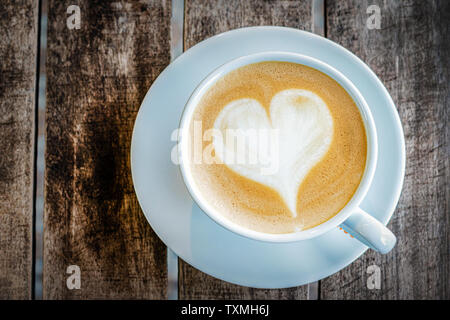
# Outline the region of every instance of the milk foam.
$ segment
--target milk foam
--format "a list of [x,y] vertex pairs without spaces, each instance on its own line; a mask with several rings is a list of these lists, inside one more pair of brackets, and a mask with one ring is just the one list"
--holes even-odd
[[[217,155],[230,169],[244,177],[270,187],[277,191],[289,209],[293,217],[297,217],[297,195],[301,184],[310,170],[322,159],[329,149],[333,136],[333,119],[325,102],[317,95],[311,91],[299,89],[286,89],[274,95],[270,103],[269,115],[257,100],[247,98],[235,100],[227,104],[219,113],[214,123],[214,129],[222,134],[213,138],[214,147]],[[227,139],[231,128],[233,139]],[[236,161],[243,158],[247,161]]]

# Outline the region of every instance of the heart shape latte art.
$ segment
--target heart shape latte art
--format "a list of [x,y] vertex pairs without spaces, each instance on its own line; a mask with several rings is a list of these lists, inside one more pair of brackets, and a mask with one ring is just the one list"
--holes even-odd
[[272,188],[277,191],[290,211],[293,217],[297,217],[297,196],[299,187],[309,172],[323,157],[327,153],[333,137],[333,119],[325,102],[317,95],[311,91],[298,89],[288,89],[277,93],[272,98],[268,112],[257,100],[247,98],[232,101],[221,110],[214,123],[215,134],[213,136],[213,144],[217,157],[233,171],[244,177]]

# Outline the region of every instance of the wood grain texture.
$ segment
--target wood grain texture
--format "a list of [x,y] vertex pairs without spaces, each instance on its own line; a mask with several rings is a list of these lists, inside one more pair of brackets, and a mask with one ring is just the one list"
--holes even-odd
[[[151,83],[170,61],[170,1],[111,1],[93,2],[86,0],[76,1],[81,10],[81,29],[69,30],[66,25],[67,9],[74,1],[50,0],[48,10],[47,104],[46,121],[46,152],[44,258],[44,299],[165,299],[167,294],[166,248],[152,230],[141,211],[133,189],[130,168],[129,154],[133,125],[140,105]],[[70,265],[78,265],[81,270],[81,289],[69,290],[66,286],[66,268]]]
[[[184,45],[184,50],[188,49],[197,43],[209,37],[232,29],[249,26],[268,25],[286,26],[311,31],[311,1],[260,1],[256,0],[226,1],[216,0],[212,1],[190,0],[185,2]],[[211,277],[197,270],[179,259],[179,299],[307,299],[307,286],[280,290],[263,290],[237,286]]]
[[211,36],[233,29],[252,26],[271,25],[290,27],[310,31],[312,27],[311,12],[311,5],[310,1],[303,1],[281,0],[271,1],[249,0],[213,0],[209,1],[195,0],[185,0],[185,9],[184,50],[188,49],[197,43]]
[[1,153],[0,158],[0,299],[32,299],[32,251],[33,229],[33,205],[35,110],[37,60],[38,18],[38,1],[19,1],[5,0],[0,2],[0,146]]
[[[369,251],[347,268],[321,282],[321,299],[450,299],[449,258],[449,143],[448,109],[449,105],[449,60],[448,23],[450,19],[449,1],[426,1],[414,0],[402,1],[360,0],[342,1],[328,0],[326,8],[328,37],[354,52],[369,65],[384,83],[397,105],[405,133],[407,158],[406,175],[401,199],[389,226],[398,237],[398,243],[391,253],[384,256]],[[367,6],[377,4],[381,10],[381,30],[370,30],[366,28]],[[374,264],[381,268],[381,290],[367,290],[367,267]]]

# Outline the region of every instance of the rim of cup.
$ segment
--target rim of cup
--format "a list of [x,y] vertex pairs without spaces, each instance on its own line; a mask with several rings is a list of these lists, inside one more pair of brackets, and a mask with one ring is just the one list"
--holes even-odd
[[[180,161],[180,170],[185,184],[190,194],[199,207],[212,219],[221,226],[237,234],[251,239],[269,242],[293,242],[312,238],[327,232],[343,223],[359,206],[366,195],[372,181],[376,166],[378,149],[376,127],[370,110],[365,99],[353,83],[340,72],[326,63],[313,57],[297,53],[278,51],[267,51],[239,57],[219,66],[203,79],[193,92],[187,102],[181,117],[178,144],[178,154]],[[203,95],[218,80],[230,72],[244,66],[265,61],[275,61],[290,62],[305,65],[326,74],[340,84],[352,98],[359,110],[364,124],[367,142],[367,149],[365,169],[358,188],[344,208],[327,221],[309,229],[284,234],[268,233],[252,230],[230,220],[204,200],[202,195],[196,186],[189,168],[189,162],[185,160],[184,156],[189,154],[187,150],[189,146],[188,132],[192,117],[196,107]]]

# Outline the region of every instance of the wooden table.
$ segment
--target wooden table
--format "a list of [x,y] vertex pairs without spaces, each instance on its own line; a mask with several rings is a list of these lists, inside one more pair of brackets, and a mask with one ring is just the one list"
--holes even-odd
[[[286,1],[165,0],[129,1],[50,0],[40,2],[32,0],[1,0],[0,8],[0,298],[33,299],[39,265],[35,263],[40,223],[36,219],[41,176],[37,171],[40,153],[45,161],[43,257],[43,299],[95,299],[99,298],[166,299],[168,295],[167,249],[149,226],[138,204],[131,180],[129,153],[133,124],[141,102],[152,82],[178,53],[215,34],[239,27],[261,25],[281,25],[319,33],[351,50],[369,65],[385,84],[397,106],[405,133],[407,157],[406,177],[400,201],[389,226],[398,237],[398,244],[391,253],[382,255],[369,251],[345,269],[313,285],[280,290],[262,290],[237,286],[209,277],[180,260],[178,266],[178,299],[304,299],[317,297],[321,299],[450,299],[449,220],[449,41],[450,1],[327,0],[323,8],[320,1]],[[68,265],[79,265],[81,272],[81,289],[69,290],[66,284]],[[69,29],[67,8],[73,4],[80,6],[81,29]],[[367,20],[373,12],[366,10],[373,4],[380,8],[381,22],[380,29],[368,29]],[[380,267],[381,289],[367,288],[371,264]],[[46,68],[46,109],[38,104],[39,74]],[[44,43],[39,41],[40,31],[47,32],[47,56],[42,55]],[[47,26],[39,23],[43,14],[48,15]],[[39,132],[45,132],[45,140],[39,141]],[[37,149],[45,142],[45,151]]]

